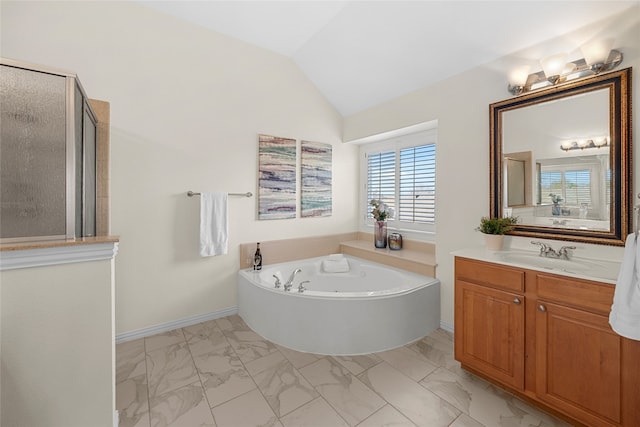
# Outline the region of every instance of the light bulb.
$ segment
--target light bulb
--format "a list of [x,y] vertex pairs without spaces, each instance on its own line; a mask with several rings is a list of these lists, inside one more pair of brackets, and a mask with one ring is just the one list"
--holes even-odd
[[604,40],[596,40],[586,44],[581,47],[581,51],[584,56],[585,61],[589,67],[594,65],[603,64],[607,61],[613,44],[613,39],[606,39]]
[[541,63],[544,73],[547,79],[554,85],[558,80],[565,67],[566,63],[567,53],[561,53],[549,57],[542,60]]

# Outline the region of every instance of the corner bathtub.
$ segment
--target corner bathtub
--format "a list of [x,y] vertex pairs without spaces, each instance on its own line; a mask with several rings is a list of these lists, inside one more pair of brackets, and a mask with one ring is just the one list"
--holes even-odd
[[[240,270],[238,277],[238,300],[239,314],[251,329],[272,342],[297,351],[328,355],[353,355],[373,353],[399,347],[424,337],[437,328],[440,321],[440,280],[345,255],[350,267],[347,273],[325,273],[322,267],[325,257],[315,258],[265,266],[262,271]],[[274,274],[283,284],[297,267],[303,270],[297,275],[289,292],[274,287]],[[298,285],[308,279],[304,293],[298,293]]]

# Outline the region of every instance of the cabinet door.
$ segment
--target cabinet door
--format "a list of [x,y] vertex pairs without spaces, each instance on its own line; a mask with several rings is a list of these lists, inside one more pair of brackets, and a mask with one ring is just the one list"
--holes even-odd
[[524,297],[518,294],[494,289],[460,280],[456,280],[455,293],[455,357],[463,364],[516,389],[524,389],[524,326],[525,310]]
[[621,425],[621,338],[612,331],[608,324],[608,317],[551,303],[539,301],[536,312],[536,392],[539,398],[590,426],[604,426]]

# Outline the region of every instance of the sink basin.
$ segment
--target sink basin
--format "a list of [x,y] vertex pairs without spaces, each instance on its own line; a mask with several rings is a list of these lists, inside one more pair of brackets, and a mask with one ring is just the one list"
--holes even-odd
[[565,259],[541,257],[537,252],[514,252],[499,253],[499,257],[503,262],[515,264],[519,266],[537,269],[546,269],[554,271],[566,273],[616,281],[621,263],[610,261],[604,261],[574,257],[568,260]]

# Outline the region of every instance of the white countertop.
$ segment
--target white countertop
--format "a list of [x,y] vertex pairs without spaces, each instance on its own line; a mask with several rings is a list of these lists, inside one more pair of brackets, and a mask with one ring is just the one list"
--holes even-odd
[[615,285],[620,267],[620,262],[600,260],[596,259],[573,257],[568,260],[540,257],[538,251],[528,251],[515,249],[500,251],[490,251],[483,247],[473,247],[457,250],[450,253],[455,256],[516,267],[556,274]]

